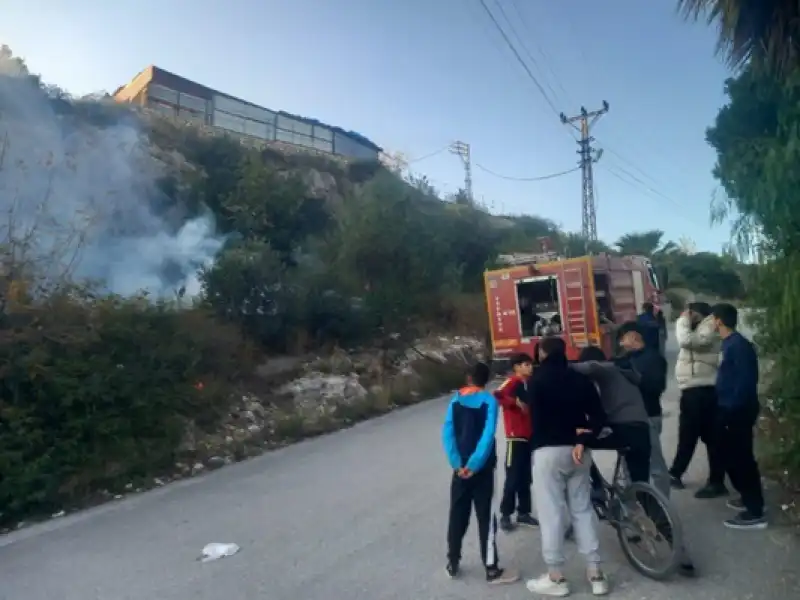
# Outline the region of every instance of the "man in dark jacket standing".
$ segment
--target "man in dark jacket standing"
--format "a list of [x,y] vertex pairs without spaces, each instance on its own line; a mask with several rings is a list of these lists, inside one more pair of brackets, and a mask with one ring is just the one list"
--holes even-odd
[[634,371],[640,378],[638,386],[649,418],[651,445],[651,454],[650,475],[654,486],[668,499],[670,495],[670,477],[668,467],[664,457],[660,439],[663,428],[661,398],[667,386],[667,377],[668,365],[663,356],[656,350],[648,346],[645,340],[646,330],[636,322],[626,322],[619,328],[619,340],[626,353],[614,362],[618,367]]
[[549,572],[527,582],[528,590],[537,594],[551,596],[567,596],[570,591],[565,575],[564,535],[567,527],[566,514],[570,514],[579,551],[586,561],[587,575],[594,595],[608,594],[608,582],[600,566],[598,526],[591,500],[590,472],[591,458],[588,448],[605,425],[605,416],[597,390],[590,379],[569,367],[564,340],[558,337],[542,338],[539,348],[541,364],[533,373],[529,387],[530,414],[532,419],[533,475],[533,490],[540,521],[542,553]]
[[645,302],[642,306],[642,313],[638,315],[636,322],[639,326],[639,330],[647,347],[662,355],[661,338],[662,323],[656,315],[655,306],[650,302]]
[[760,472],[754,453],[754,430],[760,409],[757,389],[759,376],[758,358],[753,344],[737,331],[738,310],[730,304],[717,304],[711,309],[714,321],[721,338],[721,362],[717,373],[716,388],[718,402],[716,434],[720,455],[734,488],[741,494],[741,499],[729,501],[728,506],[740,511],[738,515],[725,521],[725,526],[734,529],[764,529],[768,525],[764,515],[764,499]]

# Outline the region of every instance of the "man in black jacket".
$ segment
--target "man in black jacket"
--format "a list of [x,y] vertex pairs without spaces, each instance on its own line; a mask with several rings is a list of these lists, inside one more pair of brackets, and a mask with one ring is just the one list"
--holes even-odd
[[[661,436],[663,425],[661,398],[667,386],[667,376],[668,366],[666,360],[658,351],[647,346],[640,325],[634,321],[622,324],[618,332],[620,343],[626,353],[614,362],[620,367],[631,370],[635,376],[638,375],[638,385],[648,416],[650,428],[650,475],[653,486],[663,494],[666,499],[670,499],[671,479],[661,444]],[[685,549],[681,547],[682,557],[680,568],[681,574],[687,577],[695,577],[695,568]]]
[[570,515],[579,551],[586,560],[588,577],[594,594],[602,595],[608,592],[608,583],[600,565],[597,517],[591,503],[590,467],[591,459],[588,447],[605,425],[605,416],[598,392],[588,377],[570,368],[566,356],[564,339],[546,336],[539,345],[540,365],[529,380],[528,395],[532,425],[531,445],[533,449],[533,491],[540,521],[542,552],[549,572],[527,582],[528,590],[539,595],[566,596],[570,592],[564,573],[564,535],[567,527],[566,514]]
[[654,486],[668,498],[670,494],[670,477],[668,467],[664,457],[660,439],[663,428],[661,398],[667,386],[667,362],[659,352],[646,345],[641,325],[635,322],[628,322],[621,325],[618,333],[621,345],[626,353],[614,362],[621,368],[631,370],[639,375],[639,387],[649,419],[651,443],[651,454],[650,475]]

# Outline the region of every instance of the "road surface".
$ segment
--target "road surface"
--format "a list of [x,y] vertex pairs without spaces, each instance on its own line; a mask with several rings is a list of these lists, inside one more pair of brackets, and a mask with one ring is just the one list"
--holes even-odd
[[[473,524],[464,553],[465,579],[451,582],[444,576],[444,540],[449,474],[440,446],[439,431],[447,400],[440,399],[412,407],[339,433],[305,442],[207,475],[76,515],[21,530],[0,539],[0,600],[213,600],[230,599],[307,600],[379,600],[510,599],[530,596],[523,584],[488,590],[482,578]],[[720,522],[730,513],[722,501],[696,501],[687,490],[673,496],[685,522],[688,546],[700,569],[699,579],[657,583],[641,578],[626,565],[612,531],[603,525],[601,538],[615,597],[624,600],[666,600],[678,597],[702,597],[706,600],[761,600],[800,597],[798,546],[793,531],[778,526],[757,533],[726,530]],[[502,562],[519,568],[526,577],[542,572],[537,530],[499,536]],[[216,562],[200,563],[195,560],[207,542],[235,542],[243,548],[239,554]],[[675,440],[676,391],[672,388],[664,404],[669,416],[662,441],[670,456]],[[574,597],[589,597],[577,559],[567,571],[574,579]],[[696,458],[686,481],[695,488],[704,480],[703,457]],[[614,456],[603,452],[601,466],[610,467]]]

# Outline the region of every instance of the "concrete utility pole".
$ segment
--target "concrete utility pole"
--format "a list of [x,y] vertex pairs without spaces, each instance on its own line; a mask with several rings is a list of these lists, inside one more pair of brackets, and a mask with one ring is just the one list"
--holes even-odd
[[579,147],[580,165],[582,172],[582,236],[589,242],[597,240],[596,210],[593,175],[593,164],[599,160],[602,154],[602,150],[596,152],[591,143],[595,140],[591,135],[591,129],[600,117],[609,111],[609,103],[604,101],[600,110],[588,111],[582,106],[580,114],[569,117],[562,113],[560,115],[561,123],[570,125],[578,131],[581,136],[578,142]]
[[471,163],[470,144],[459,141],[454,141],[450,147],[450,152],[459,156],[463,162],[465,174],[464,186],[465,192],[471,204],[474,203],[474,199],[472,186]]

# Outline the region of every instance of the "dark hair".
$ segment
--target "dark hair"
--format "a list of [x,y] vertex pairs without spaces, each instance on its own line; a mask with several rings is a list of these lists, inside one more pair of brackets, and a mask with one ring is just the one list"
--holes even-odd
[[578,362],[595,361],[605,361],[608,359],[602,349],[596,346],[591,346],[591,345],[584,348],[580,353],[578,358]]
[[480,387],[485,387],[488,383],[491,377],[491,369],[485,362],[478,362],[470,368],[468,374],[473,385]]
[[527,363],[533,364],[533,358],[526,353],[521,352],[512,356],[510,360],[510,366],[513,368],[518,365],[529,364]]
[[687,307],[690,310],[699,314],[704,318],[709,316],[712,311],[712,307],[706,302],[690,302]]
[[736,329],[738,322],[738,311],[733,305],[726,303],[720,303],[713,306],[711,310],[711,314],[722,322],[722,324],[730,329]]
[[645,313],[653,315],[655,311],[655,308],[652,302],[644,302],[642,305],[642,312]]
[[633,332],[638,334],[639,336],[643,337],[643,333],[641,328],[637,322],[633,321],[627,321],[618,327],[617,333],[618,339],[620,339],[627,334]]
[[548,336],[543,338],[540,343],[540,348],[546,355],[550,356],[559,354],[564,355],[566,354],[566,343],[561,337],[551,336],[553,337]]

